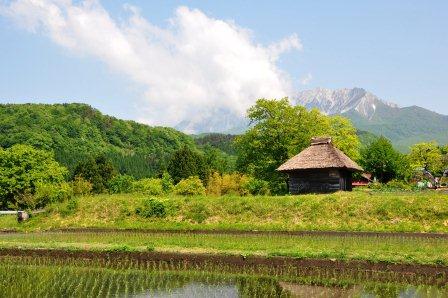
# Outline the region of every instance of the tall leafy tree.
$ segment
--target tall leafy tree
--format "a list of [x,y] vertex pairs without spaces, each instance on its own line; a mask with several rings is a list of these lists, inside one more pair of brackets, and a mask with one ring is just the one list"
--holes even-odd
[[443,157],[442,153],[441,148],[438,147],[437,143],[433,142],[427,143],[419,143],[412,146],[409,156],[410,161],[413,168],[427,168],[430,172],[438,174],[441,173],[443,165]]
[[101,193],[106,191],[109,181],[116,175],[116,171],[111,162],[103,155],[99,155],[96,158],[90,157],[81,162],[79,162],[74,171],[74,177],[80,177],[92,183],[92,191],[95,193]]
[[0,148],[0,208],[7,208],[13,206],[17,206],[17,199],[21,196],[27,193],[31,195],[35,192],[37,184],[42,183],[59,183],[63,181],[68,170],[55,161],[53,153],[43,150],[39,150],[27,145],[15,145],[7,149]]
[[365,170],[371,173],[381,182],[387,182],[393,179],[400,178],[404,178],[409,174],[406,157],[401,154],[393,148],[392,143],[384,137],[380,137],[361,150],[361,164]]
[[175,183],[178,183],[180,180],[195,176],[197,176],[204,182],[207,180],[209,171],[204,158],[201,154],[185,146],[182,148],[174,152],[171,157],[168,164],[167,170],[170,175]]
[[259,99],[248,111],[247,115],[251,123],[251,128],[244,134],[236,138],[236,147],[238,155],[237,166],[242,171],[269,182],[272,192],[281,193],[286,191],[286,181],[284,175],[277,173],[277,167],[291,157],[310,145],[310,138],[317,136],[331,136],[335,145],[352,158],[356,159],[360,156],[358,152],[359,144],[356,132],[350,121],[340,117],[329,117],[314,109],[310,111],[301,106],[292,106],[287,98],[278,100]]

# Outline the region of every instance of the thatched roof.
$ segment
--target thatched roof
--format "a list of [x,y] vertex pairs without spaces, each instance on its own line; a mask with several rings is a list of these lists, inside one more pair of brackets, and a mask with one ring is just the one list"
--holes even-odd
[[352,171],[362,171],[362,168],[348,157],[341,151],[332,145],[331,138],[312,138],[311,146],[307,148],[281,165],[277,170],[280,171],[307,170],[305,169],[320,169],[331,168],[346,169]]

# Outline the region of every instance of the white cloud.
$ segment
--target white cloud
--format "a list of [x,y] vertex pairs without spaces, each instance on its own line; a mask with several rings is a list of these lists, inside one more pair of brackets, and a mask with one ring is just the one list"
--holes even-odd
[[312,74],[310,73],[306,74],[305,76],[301,78],[300,83],[303,85],[308,85],[311,81],[313,78]]
[[227,110],[237,115],[243,115],[248,107],[259,97],[279,98],[292,94],[291,78],[276,66],[276,61],[283,52],[302,49],[300,39],[294,34],[276,43],[266,46],[258,44],[254,41],[249,30],[239,27],[231,21],[225,21],[209,17],[199,10],[185,7],[178,7],[166,28],[154,25],[144,18],[136,7],[124,5],[130,17],[123,21],[117,21],[104,9],[98,1],[90,0],[76,4],[69,0],[16,0],[0,8],[0,12],[31,32],[44,34],[57,44],[77,54],[93,56],[101,60],[114,71],[122,74],[144,87],[142,115],[140,120],[150,124],[175,125],[180,121],[194,117],[195,119],[213,110]]

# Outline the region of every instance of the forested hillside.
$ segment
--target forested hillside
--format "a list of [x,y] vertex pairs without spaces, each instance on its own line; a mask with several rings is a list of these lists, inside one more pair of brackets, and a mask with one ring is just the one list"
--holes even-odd
[[384,105],[377,105],[376,112],[371,119],[367,119],[355,111],[350,111],[341,115],[349,118],[359,130],[367,131],[377,135],[382,135],[391,140],[396,148],[403,152],[408,152],[411,145],[421,142],[436,141],[440,144],[448,144],[448,116],[443,115],[415,106],[400,108],[394,108]]
[[168,159],[174,151],[184,146],[195,147],[193,139],[189,136],[171,128],[161,127],[152,127],[131,121],[120,120],[113,117],[107,116],[87,105],[75,103],[71,104],[4,104],[0,105],[0,147],[7,148],[15,144],[28,144],[37,148],[54,151],[56,159],[72,171],[78,162],[88,156],[103,154],[107,156],[121,173],[126,173],[138,178],[152,176],[160,172],[160,168],[165,168]]
[[194,136],[195,142],[198,146],[202,147],[208,145],[214,148],[216,148],[230,155],[235,155],[236,153],[234,146],[234,142],[236,135],[229,134],[215,133],[203,133],[205,134],[196,135]]

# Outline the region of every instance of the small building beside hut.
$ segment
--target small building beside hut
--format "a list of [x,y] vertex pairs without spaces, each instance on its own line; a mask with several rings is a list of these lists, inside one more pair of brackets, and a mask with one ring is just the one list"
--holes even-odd
[[318,138],[316,137],[311,139],[311,146],[307,148],[281,165],[277,170],[284,173],[288,174],[289,180],[289,191],[291,194],[312,193],[333,192],[341,190],[348,191],[352,191],[352,173],[362,171],[362,168],[332,144],[331,138]]

